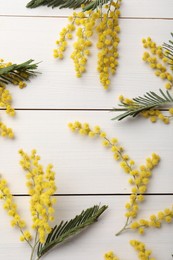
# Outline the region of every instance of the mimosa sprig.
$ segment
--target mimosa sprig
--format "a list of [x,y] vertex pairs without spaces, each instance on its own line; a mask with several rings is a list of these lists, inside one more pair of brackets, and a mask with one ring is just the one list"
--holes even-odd
[[173,206],[169,207],[171,208],[166,208],[162,211],[161,211],[156,214],[152,214],[149,218],[150,219],[141,219],[133,222],[127,227],[128,231],[130,229],[136,231],[138,231],[139,234],[144,234],[145,230],[151,228],[161,228],[162,224],[165,223],[172,223],[173,219]]
[[54,221],[55,210],[53,206],[56,202],[56,198],[53,196],[56,190],[55,179],[55,173],[52,169],[53,167],[50,163],[44,171],[42,164],[39,163],[40,157],[36,154],[36,150],[32,151],[31,155],[29,155],[22,150],[19,151],[22,158],[20,162],[21,166],[26,172],[27,182],[26,183],[30,197],[30,208],[32,219],[32,225],[33,233],[26,229],[26,223],[20,216],[18,212],[17,207],[13,200],[14,200],[13,196],[10,191],[6,180],[1,177],[0,180],[0,199],[5,203],[2,205],[12,219],[11,222],[12,227],[16,227],[20,231],[21,235],[20,240],[27,242],[31,249],[31,253],[30,260],[39,259],[46,253],[50,251],[54,247],[65,241],[67,239],[77,234],[98,220],[100,216],[107,208],[107,206],[95,206],[83,211],[72,220],[64,222],[64,221],[52,228],[50,222]]
[[132,193],[130,196],[129,202],[125,205],[126,209],[125,215],[126,219],[124,226],[122,228],[116,235],[120,234],[126,229],[129,224],[133,222],[133,219],[137,217],[139,209],[139,205],[145,200],[144,194],[146,193],[150,179],[152,176],[152,171],[158,164],[160,160],[160,156],[152,152],[151,158],[146,158],[146,163],[138,168],[135,164],[135,162],[130,158],[128,154],[125,154],[124,149],[119,143],[117,138],[109,139],[104,131],[103,132],[99,126],[96,126],[92,129],[88,123],[83,124],[77,121],[68,125],[72,132],[76,132],[84,136],[88,136],[92,138],[97,137],[101,138],[103,145],[112,151],[114,159],[119,162],[119,164],[125,173],[130,176],[129,182],[132,187]]
[[[6,63],[1,59],[0,62],[0,107],[4,109],[9,116],[13,116],[15,115],[15,111],[12,107],[12,97],[9,90],[5,89],[7,88],[7,84],[18,85],[20,89],[24,88],[26,85],[26,81],[29,81],[31,77],[35,76],[40,72],[37,72],[38,63],[33,63],[33,60],[29,60],[23,63],[19,64],[14,64],[10,62]],[[0,135],[4,137],[14,138],[14,134],[12,129],[7,127],[4,123],[0,121]]]
[[[161,93],[157,94],[154,92],[148,92],[142,97],[140,96],[132,99],[126,98],[122,96],[119,97],[120,103],[119,105],[120,109],[116,108],[112,109],[113,112],[123,111],[123,113],[111,119],[114,120],[122,120],[126,118],[127,117],[135,117],[138,115],[140,115],[147,118],[150,118],[151,122],[156,122],[158,118],[159,119],[163,121],[165,124],[169,123],[171,117],[173,117],[173,108],[170,107],[173,106],[173,96],[167,91],[165,92],[160,89],[159,92]],[[169,116],[165,116],[161,110],[163,108],[168,110],[170,114]]]
[[[129,99],[130,98],[125,98],[121,95],[119,98],[120,102],[119,107],[121,108],[115,108],[111,111],[123,111],[123,113],[113,118],[112,120],[122,120],[128,117],[136,117],[138,114],[146,118],[149,118],[151,122],[155,123],[158,119],[167,124],[168,124],[173,116],[173,108],[171,107],[173,104],[173,96],[167,91],[172,88],[173,82],[173,41],[170,40],[169,43],[164,43],[163,46],[159,46],[149,37],[142,40],[144,48],[148,49],[150,52],[144,52],[143,59],[151,68],[155,70],[155,75],[168,82],[164,85],[168,90],[165,92],[160,89],[159,90],[160,93],[158,94],[152,91],[148,92],[142,97],[140,96],[135,98]],[[161,109],[166,109],[169,113],[168,115],[162,112]],[[172,38],[173,36],[172,32],[171,34]]]

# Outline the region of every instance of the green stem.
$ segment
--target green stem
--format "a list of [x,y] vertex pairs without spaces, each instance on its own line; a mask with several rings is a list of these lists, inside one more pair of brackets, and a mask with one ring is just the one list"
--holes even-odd
[[126,230],[126,226],[124,226],[120,231],[115,234],[115,236],[118,236]]
[[24,233],[22,229],[17,222],[18,229],[19,228],[22,235],[23,235],[24,239],[28,244],[31,248],[32,250],[33,248],[33,247],[29,240],[25,238]]
[[[32,249],[31,253],[30,260],[35,260],[33,258],[37,244],[39,243],[39,239],[38,241],[36,241]],[[36,235],[37,237],[37,234]],[[35,238],[35,240],[36,240],[36,239]],[[39,258],[38,257],[38,259],[39,259]]]
[[35,259],[38,260],[42,257],[38,257],[38,258]]
[[130,223],[128,223],[129,218],[127,218],[127,220],[124,226],[120,231],[115,234],[117,236],[118,236],[125,231],[131,228],[128,228],[128,227]]

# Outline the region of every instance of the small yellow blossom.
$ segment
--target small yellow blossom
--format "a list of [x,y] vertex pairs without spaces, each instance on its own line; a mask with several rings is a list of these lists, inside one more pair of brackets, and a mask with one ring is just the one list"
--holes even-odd
[[130,243],[131,245],[138,253],[139,260],[155,260],[155,258],[151,257],[152,251],[147,249],[146,248],[145,244],[139,241],[135,240],[131,240]]
[[[144,233],[146,228],[160,228],[163,222],[164,223],[171,223],[173,219],[173,207],[169,208],[171,209],[168,208],[163,211],[158,212],[157,215],[151,215],[149,219],[150,220],[141,219],[138,221],[132,222],[130,226],[131,229],[136,230],[141,234],[143,234]],[[142,229],[142,233],[141,231]]]
[[119,260],[119,258],[112,252],[114,251],[111,251],[107,252],[104,256],[104,260]]
[[[8,187],[7,181],[1,177],[0,180],[0,199],[3,200],[3,208],[7,211],[8,215],[12,218],[11,222],[11,226],[19,228],[19,230],[23,230],[23,227],[24,229],[26,225],[24,221],[20,216],[17,209],[17,205],[13,202],[13,197],[11,193],[9,188]],[[23,237],[21,240],[21,241],[28,240],[28,241],[32,239],[30,232],[24,230]]]
[[170,108],[169,111],[170,114],[173,115],[173,108]]
[[[166,80],[165,88],[169,90],[172,88],[173,84],[173,77],[171,72],[172,68],[172,62],[171,58],[168,58],[168,56],[166,53],[166,52],[162,46],[157,46],[157,45],[150,37],[146,39],[142,39],[143,47],[148,49],[150,51],[148,52],[145,51],[142,58],[151,68],[155,70],[155,75],[161,78],[162,80]],[[151,118],[151,122],[155,122],[155,118]],[[164,56],[166,55],[167,57]]]
[[[137,251],[138,255],[138,259],[141,260],[157,260],[151,256],[152,252],[151,250],[146,249],[146,248],[145,244],[137,240],[131,240],[130,243],[131,246]],[[111,251],[107,252],[104,256],[104,260],[119,260],[119,258],[115,255],[113,251]]]
[[12,139],[14,136],[13,130],[11,128],[7,128],[7,127],[4,123],[0,122],[0,135],[3,137],[8,137]]

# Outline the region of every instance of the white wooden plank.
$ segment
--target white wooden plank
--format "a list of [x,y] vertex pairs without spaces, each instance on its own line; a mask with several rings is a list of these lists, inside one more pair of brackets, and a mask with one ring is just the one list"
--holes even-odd
[[0,20],[1,25],[0,29],[1,41],[0,45],[1,47],[0,56],[7,60],[11,60],[18,63],[31,58],[37,61],[44,61],[38,66],[42,74],[30,82],[28,87],[21,91],[13,87],[9,87],[14,95],[14,106],[20,108],[112,108],[117,102],[117,97],[121,94],[131,97],[142,95],[149,90],[154,90],[156,91],[164,86],[164,82],[155,76],[152,70],[142,61],[141,57],[144,51],[141,42],[142,37],[151,36],[159,45],[170,38],[170,33],[172,29],[172,21],[160,21],[152,20],[148,21],[139,20],[137,23],[136,20],[121,20],[121,26],[122,30],[120,48],[119,52],[121,57],[119,61],[120,65],[116,74],[112,79],[112,87],[109,92],[105,92],[99,82],[99,77],[96,68],[97,64],[96,57],[97,55],[93,47],[93,53],[88,63],[88,72],[80,79],[76,79],[72,61],[69,57],[72,50],[70,47],[67,51],[67,55],[64,61],[56,61],[52,56],[52,50],[55,46],[54,43],[61,29],[66,23],[67,19],[21,18],[9,18],[1,17]]
[[15,119],[7,118],[2,112],[2,118],[6,124],[14,129],[16,136],[16,140],[6,140],[1,137],[0,142],[0,151],[1,157],[0,162],[0,171],[9,181],[13,193],[26,193],[25,182],[25,175],[18,164],[19,158],[17,151],[22,148],[28,152],[33,148],[37,149],[42,158],[42,162],[45,166],[49,163],[53,163],[55,167],[57,180],[58,192],[63,194],[98,193],[128,193],[132,190],[128,183],[128,176],[124,174],[119,165],[113,158],[112,152],[102,147],[101,140],[95,140],[72,133],[67,126],[68,122],[78,120],[84,122],[90,122],[93,126],[98,124],[105,130],[110,138],[117,137],[128,154],[136,161],[137,165],[145,163],[145,159],[155,152],[159,154],[161,158],[160,165],[154,170],[153,175],[148,192],[162,192],[173,192],[172,181],[173,181],[172,168],[172,155],[173,151],[172,130],[172,126],[165,125],[159,122],[154,125],[144,119],[138,119],[134,121],[129,120],[122,122],[115,122],[111,121],[112,114],[105,112],[97,112],[65,111],[61,112],[55,111],[17,111],[17,115]]
[[[146,0],[133,0],[129,1],[127,0],[123,0],[122,7],[122,17],[142,17],[147,18],[145,17],[158,18],[173,18],[172,14],[173,4],[172,0],[150,0],[152,1]],[[3,15],[15,15],[36,16],[66,16],[72,13],[74,11],[72,10],[64,9],[60,9],[60,10],[57,8],[53,9],[45,7],[42,7],[34,9],[29,9],[25,8],[26,4],[30,1],[28,0],[16,0],[12,2],[13,1],[7,0],[5,1],[1,0],[0,3],[0,14]]]
[[[115,197],[111,196],[105,197],[92,197],[59,197],[56,208],[57,218],[57,222],[63,219],[71,219],[83,209],[99,203],[105,204],[109,206],[109,208],[100,219],[97,223],[83,233],[67,243],[55,249],[44,258],[47,259],[56,259],[67,260],[71,259],[81,260],[79,259],[88,260],[102,260],[104,253],[110,250],[114,250],[121,259],[130,260],[138,259],[136,253],[133,248],[128,244],[131,239],[137,239],[146,243],[147,247],[153,251],[153,256],[158,260],[166,259],[171,260],[172,250],[172,238],[173,224],[164,224],[162,228],[157,230],[148,230],[144,236],[141,236],[135,233],[128,232],[123,234],[118,237],[115,237],[114,233],[123,226],[125,221],[124,214],[124,205],[127,200],[127,196],[121,196]],[[0,209],[1,213],[0,234],[1,234],[0,247],[0,258],[8,260],[14,259],[14,255],[17,260],[29,259],[30,254],[30,250],[25,243],[18,242],[19,235],[18,231],[11,228],[9,224],[9,218],[4,211]],[[139,217],[148,217],[152,214],[155,214],[159,211],[171,206],[172,202],[172,196],[148,196],[148,201],[141,206],[141,213]],[[15,198],[20,207],[19,208],[22,215],[29,225],[30,222],[30,214],[27,206],[29,203],[26,197]]]

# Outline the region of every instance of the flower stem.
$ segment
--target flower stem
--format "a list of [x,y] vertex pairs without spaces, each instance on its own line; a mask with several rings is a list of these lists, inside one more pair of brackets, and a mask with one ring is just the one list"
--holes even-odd
[[[33,259],[36,247],[39,241],[40,240],[36,241],[32,249],[31,253],[30,260],[35,260]],[[39,258],[38,257],[38,259],[39,259]]]
[[120,231],[115,234],[115,236],[118,236],[125,231],[131,228],[128,228],[128,225],[130,224],[125,224],[124,226]]
[[130,219],[128,216],[126,222],[124,226],[120,231],[115,234],[117,236],[118,236],[125,231],[131,228],[128,228],[129,224],[130,224],[129,219]]
[[24,233],[22,229],[19,225],[20,224],[17,224],[18,228],[19,228],[21,233],[24,237],[24,239],[28,244],[31,248],[32,250],[33,248],[33,247],[29,240],[24,236]]
[[38,236],[38,230],[36,230],[35,238],[34,241],[34,245],[31,252],[30,260],[35,260],[33,258],[37,244],[39,243],[39,240],[37,240]]

